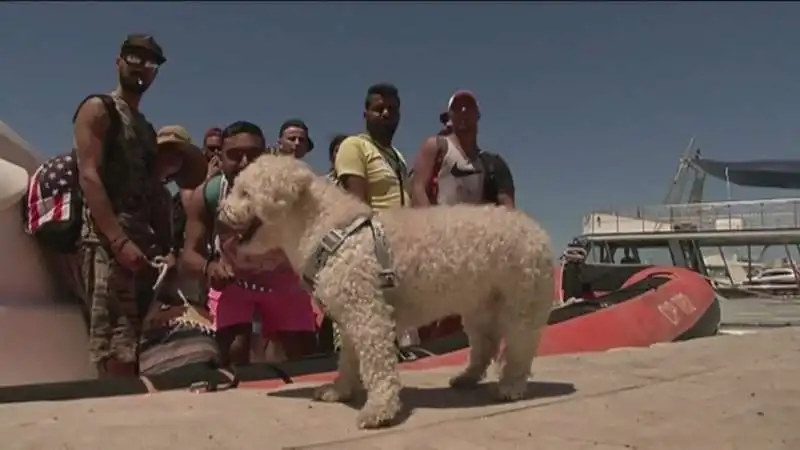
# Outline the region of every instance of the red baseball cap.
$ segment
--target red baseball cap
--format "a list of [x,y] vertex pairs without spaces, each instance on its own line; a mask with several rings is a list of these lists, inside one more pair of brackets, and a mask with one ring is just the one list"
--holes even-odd
[[474,94],[466,90],[460,90],[452,94],[447,103],[447,111],[440,113],[439,119],[441,124],[447,124],[449,120],[449,111],[450,111],[457,107],[462,107],[460,108],[469,107],[474,108],[479,111],[479,104]]
[[210,128],[206,133],[205,132],[204,139],[206,139],[210,137],[221,137],[223,132],[222,128],[216,127],[212,127],[214,128]]
[[463,90],[459,90],[454,93],[450,98],[447,105],[447,110],[450,111],[455,107],[462,106],[460,107],[468,106],[473,107],[479,110],[479,105],[477,100],[473,93],[469,91]]

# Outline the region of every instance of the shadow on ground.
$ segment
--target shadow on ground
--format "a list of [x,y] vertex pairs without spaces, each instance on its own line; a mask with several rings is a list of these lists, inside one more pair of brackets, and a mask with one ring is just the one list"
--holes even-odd
[[[473,389],[465,390],[458,390],[448,387],[416,387],[412,386],[404,387],[401,393],[401,398],[405,407],[405,413],[399,421],[405,421],[416,408],[441,409],[467,408],[482,407],[497,404],[493,397],[493,393],[497,383],[484,383]],[[578,392],[573,383],[542,381],[530,381],[528,385],[528,389],[525,400],[567,396]],[[268,393],[267,395],[276,397],[301,399],[312,401],[315,387],[303,387],[296,389],[291,389]],[[344,404],[355,409],[360,409],[366,399],[362,393],[355,401]]]

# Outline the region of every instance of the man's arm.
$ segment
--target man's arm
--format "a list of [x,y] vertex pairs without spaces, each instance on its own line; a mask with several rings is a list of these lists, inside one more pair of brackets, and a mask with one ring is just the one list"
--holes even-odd
[[106,133],[111,123],[106,107],[101,99],[96,97],[88,100],[80,107],[74,122],[74,137],[79,174],[79,183],[87,206],[100,232],[112,243],[118,242],[125,238],[124,232],[114,213],[104,185],[101,179],[99,172],[103,159]]
[[497,199],[499,205],[505,206],[511,208],[515,208],[515,189],[513,177],[507,164],[502,157],[498,155],[496,159],[495,176],[497,187],[498,198]]
[[335,171],[345,190],[349,192],[366,203],[369,203],[366,160],[362,146],[357,138],[349,137],[342,142],[337,153],[334,164]]
[[189,197],[184,200],[184,205],[186,213],[186,225],[184,246],[180,256],[182,270],[196,277],[201,277],[205,276],[204,271],[206,267],[207,257],[206,241],[207,233],[207,218],[208,214],[206,210],[204,195],[205,183],[201,185],[190,194],[181,193],[182,197]]
[[417,207],[423,207],[431,205],[427,190],[430,181],[435,174],[434,173],[436,162],[439,153],[438,136],[432,136],[424,141],[415,159],[413,168],[414,174],[411,187],[412,206]]

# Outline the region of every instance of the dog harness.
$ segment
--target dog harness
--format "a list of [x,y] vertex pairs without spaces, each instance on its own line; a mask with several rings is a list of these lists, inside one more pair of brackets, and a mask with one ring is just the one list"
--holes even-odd
[[[326,265],[328,261],[348,238],[365,227],[369,227],[373,236],[375,256],[381,269],[378,275],[381,289],[387,290],[397,287],[397,275],[393,268],[392,260],[386,236],[382,227],[373,218],[373,214],[358,217],[346,227],[336,228],[324,235],[306,263],[302,276],[302,281],[305,288],[310,292],[314,290],[318,273]],[[319,308],[323,308],[318,300]]]

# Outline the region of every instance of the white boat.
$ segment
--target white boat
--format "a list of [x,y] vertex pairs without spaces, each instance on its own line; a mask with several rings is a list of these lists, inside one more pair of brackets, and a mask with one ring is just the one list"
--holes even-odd
[[750,279],[745,281],[744,284],[753,286],[766,285],[778,285],[793,286],[797,287],[800,283],[800,275],[797,271],[787,267],[782,268],[776,268],[766,269]]
[[715,286],[727,288],[732,288],[739,287],[747,283],[747,281],[764,268],[764,264],[759,262],[747,261],[740,260],[738,254],[734,254],[732,258],[724,258],[722,253],[703,255],[705,267],[709,278],[714,282]]
[[[785,266],[794,267],[792,253],[800,254],[800,198],[787,198],[740,201],[706,202],[702,199],[706,175],[724,181],[730,186],[783,188],[800,190],[800,161],[782,161],[764,160],[737,162],[726,162],[702,158],[698,150],[693,150],[691,141],[681,161],[664,203],[619,210],[594,211],[583,218],[583,234],[578,238],[589,245],[589,261],[603,263],[648,262],[654,264],[669,264],[692,269],[706,276],[713,285],[727,296],[750,296],[764,293],[787,294],[800,294],[800,285],[792,269],[779,269],[758,275],[758,271],[766,266],[762,262],[768,249],[782,248],[785,253]],[[731,257],[731,248],[738,254],[746,254],[746,258]],[[683,196],[687,182],[690,187],[687,199]],[[755,258],[755,246],[763,247]],[[658,261],[650,254],[658,254]]]
[[21,205],[27,186],[28,177],[36,168],[40,160],[31,147],[5,124],[0,121],[0,254],[4,260],[0,265],[0,348],[0,386],[97,378],[97,373],[89,360],[85,320],[78,305],[59,302],[43,255],[33,240],[23,232]]

